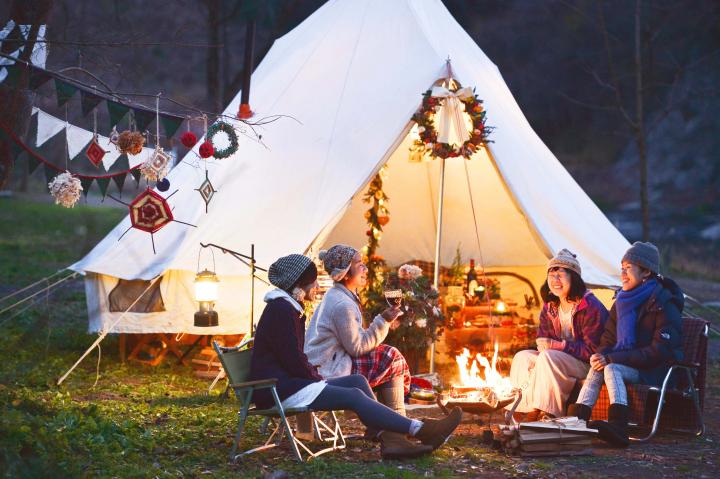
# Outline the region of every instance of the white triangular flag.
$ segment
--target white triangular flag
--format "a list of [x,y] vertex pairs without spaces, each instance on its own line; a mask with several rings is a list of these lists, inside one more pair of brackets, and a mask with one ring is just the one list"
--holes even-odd
[[50,115],[41,110],[38,110],[37,129],[37,134],[35,146],[40,147],[49,139],[56,135],[65,128],[65,122]]
[[74,159],[89,143],[93,137],[93,132],[69,124],[66,130],[68,150],[68,153],[70,160]]
[[103,136],[99,136],[98,141],[99,145],[106,151],[106,155],[103,158],[102,162],[106,170],[109,170],[112,166],[117,160],[121,154],[114,144],[110,142],[110,138]]

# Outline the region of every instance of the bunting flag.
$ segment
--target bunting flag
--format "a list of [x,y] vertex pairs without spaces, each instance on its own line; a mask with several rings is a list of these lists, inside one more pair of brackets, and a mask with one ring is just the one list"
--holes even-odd
[[[68,146],[67,151],[69,159],[74,162],[79,158],[83,161],[87,161],[85,151],[93,138],[93,132],[70,124],[66,125],[65,121],[48,114],[38,108],[34,107],[31,114],[37,116],[37,121],[30,124],[37,126],[29,131],[28,138],[35,136],[35,148],[43,148],[45,143],[58,141],[56,137],[62,138],[61,134],[64,132]],[[130,156],[122,155],[106,136],[97,135],[98,144],[106,153],[102,160],[102,164],[105,170],[109,171],[117,161],[123,159],[127,169],[133,168],[141,164],[152,155],[154,148],[144,147],[140,154]]]
[[[26,47],[25,41],[28,40],[29,34],[32,26],[27,24],[18,24],[13,20],[9,20],[0,31],[0,51],[12,58],[0,57],[0,83],[9,80],[15,82],[12,86],[16,86],[16,82],[20,72],[18,68],[9,68],[10,65],[17,65],[14,59],[18,59]],[[47,57],[47,45],[42,41],[45,39],[46,25],[40,25],[37,35],[38,41],[34,43],[33,49],[30,55],[30,63],[44,69]],[[10,39],[14,41],[3,43],[5,39]]]
[[38,89],[52,78],[45,70],[37,68],[31,68],[29,84],[30,88],[34,90]]
[[130,171],[130,172],[134,179],[136,183],[136,187],[139,186],[140,181],[141,177],[141,173],[139,169],[138,167],[138,169],[134,169]]
[[104,100],[101,96],[83,90],[80,91],[81,99],[81,105],[83,116],[87,116],[90,112],[94,110],[100,102]]
[[115,126],[118,125],[128,112],[129,111],[129,107],[113,101],[108,100],[106,103],[110,119],[110,129]]
[[182,118],[171,116],[164,114],[160,114],[160,120],[166,133],[166,137],[169,138],[173,137],[183,122]]
[[102,195],[103,199],[106,197],[108,188],[110,181],[110,177],[97,177],[99,178],[95,178],[95,180],[99,187]]
[[93,132],[68,124],[65,131],[67,140],[68,156],[71,161],[77,159],[81,154],[84,158],[84,152],[93,138]]
[[89,191],[91,187],[94,180],[94,178],[90,177],[80,177],[81,185],[83,189],[83,194],[86,198],[87,196]]
[[122,192],[125,181],[127,175],[128,174],[125,173],[113,176],[112,175],[112,180],[116,185],[120,194],[120,197],[122,197]]
[[60,80],[56,78],[54,82],[55,82],[57,102],[57,107],[62,107],[74,95],[77,90],[75,86]]
[[133,110],[133,114],[135,121],[136,126],[138,131],[144,132],[151,123],[155,120],[156,116],[156,112],[134,109]]
[[4,65],[7,73],[4,82],[6,84],[10,87],[17,87],[18,85],[21,73],[21,66],[17,63],[10,65]]

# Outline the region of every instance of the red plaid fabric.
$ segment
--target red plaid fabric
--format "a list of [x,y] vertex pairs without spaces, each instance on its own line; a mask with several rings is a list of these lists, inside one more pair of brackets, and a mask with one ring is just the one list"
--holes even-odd
[[366,378],[372,388],[389,381],[397,377],[403,377],[404,383],[404,393],[408,395],[410,388],[411,378],[408,364],[400,351],[394,347],[383,344],[381,344],[372,351],[368,353],[352,359],[352,374],[360,374]]

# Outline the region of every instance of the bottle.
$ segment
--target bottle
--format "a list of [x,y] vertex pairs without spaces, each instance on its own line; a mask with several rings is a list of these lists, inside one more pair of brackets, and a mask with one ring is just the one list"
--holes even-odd
[[472,298],[475,294],[475,290],[478,286],[477,278],[477,274],[475,270],[475,264],[474,259],[470,259],[470,268],[467,274],[466,278],[466,282],[467,294]]

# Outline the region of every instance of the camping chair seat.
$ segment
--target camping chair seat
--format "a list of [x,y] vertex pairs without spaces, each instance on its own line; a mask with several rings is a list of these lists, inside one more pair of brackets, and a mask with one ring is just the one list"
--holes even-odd
[[[276,387],[277,379],[273,378],[253,381],[245,381],[249,377],[250,369],[251,349],[229,348],[223,348],[213,341],[213,346],[216,352],[229,381],[228,388],[233,390],[237,398],[241,403],[237,432],[230,455],[230,459],[233,463],[243,456],[278,446],[282,443],[282,438],[286,434],[296,459],[302,463],[303,457],[300,451],[302,449],[307,455],[308,460],[325,453],[346,447],[345,439],[334,411],[329,412],[332,422],[332,427],[327,424],[309,408],[305,407],[289,408],[284,408],[277,394]],[[242,437],[242,433],[248,416],[261,416],[266,419],[260,431],[264,433],[269,422],[275,427],[263,445],[236,454]],[[288,417],[295,416],[304,413],[310,413],[312,418],[316,438],[323,442],[330,442],[331,446],[317,451],[313,451],[295,435],[288,421]],[[275,403],[275,407],[264,409],[259,409],[252,405],[252,394],[259,389],[270,389]],[[328,434],[325,438],[322,431]]]
[[[707,364],[708,321],[702,319],[685,317],[682,322],[684,360],[672,365],[660,387],[641,384],[626,384],[628,394],[629,420],[631,424],[642,427],[650,427],[650,432],[644,437],[630,437],[635,442],[645,442],[652,438],[659,428],[689,431],[700,437],[704,432],[703,414]],[[607,420],[610,403],[607,389],[604,384],[592,413],[591,420]]]

